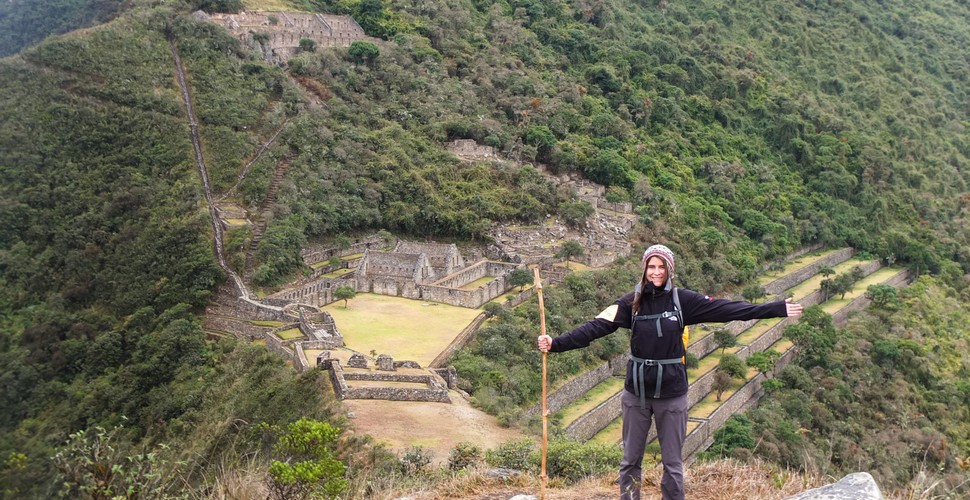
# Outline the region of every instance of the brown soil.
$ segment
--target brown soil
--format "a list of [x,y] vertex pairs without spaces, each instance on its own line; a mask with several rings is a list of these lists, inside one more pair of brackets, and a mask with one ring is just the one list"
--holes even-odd
[[522,439],[526,436],[516,429],[502,428],[494,417],[474,408],[458,392],[450,391],[451,404],[444,403],[367,400],[345,400],[344,404],[354,416],[350,421],[356,432],[373,436],[377,441],[400,453],[410,447],[421,446],[432,453],[436,463],[446,462],[451,449],[460,442],[470,442],[482,449],[492,449],[508,441]]

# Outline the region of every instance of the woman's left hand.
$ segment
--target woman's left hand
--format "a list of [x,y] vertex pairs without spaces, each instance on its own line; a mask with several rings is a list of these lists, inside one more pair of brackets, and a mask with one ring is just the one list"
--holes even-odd
[[786,305],[786,312],[788,317],[796,317],[801,316],[804,307],[800,304],[791,302],[794,300],[790,297],[785,299]]

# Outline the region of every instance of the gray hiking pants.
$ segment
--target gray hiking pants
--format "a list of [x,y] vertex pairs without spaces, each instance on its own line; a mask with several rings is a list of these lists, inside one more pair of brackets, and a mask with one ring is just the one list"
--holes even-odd
[[646,408],[641,408],[639,397],[625,390],[621,398],[622,410],[622,430],[624,450],[619,476],[620,496],[621,500],[639,500],[642,474],[642,462],[647,438],[651,425],[651,416],[656,420],[658,437],[664,469],[661,486],[663,500],[683,500],[685,496],[683,471],[682,450],[685,437],[688,411],[686,394],[678,397],[654,399],[646,397]]

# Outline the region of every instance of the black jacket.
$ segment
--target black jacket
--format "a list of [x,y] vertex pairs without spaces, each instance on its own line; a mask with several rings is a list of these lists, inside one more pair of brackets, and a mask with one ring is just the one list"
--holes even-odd
[[[779,317],[784,317],[788,314],[784,301],[780,301],[757,305],[746,302],[711,298],[687,289],[679,289],[678,294],[684,323],[688,325],[706,322],[721,322]],[[684,326],[675,315],[660,321],[662,336],[658,335],[656,320],[637,320],[631,334],[631,353],[634,357],[657,360],[685,357],[682,335]],[[634,296],[632,292],[625,295],[595,318],[572,330],[553,339],[550,352],[561,352],[589,346],[592,341],[612,333],[621,327],[630,328],[633,316],[631,302]],[[686,368],[682,363],[664,366],[660,398],[676,397],[687,393],[688,387]],[[652,315],[674,310],[673,293],[662,289],[642,294],[639,315]],[[646,367],[644,375],[645,387],[652,388],[656,382],[657,366]],[[632,360],[628,362],[625,388],[633,394]],[[654,396],[651,389],[646,397]]]

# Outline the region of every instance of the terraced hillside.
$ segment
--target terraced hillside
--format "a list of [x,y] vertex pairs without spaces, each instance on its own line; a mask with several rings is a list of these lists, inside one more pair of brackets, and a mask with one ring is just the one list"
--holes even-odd
[[[709,446],[714,432],[734,413],[756,404],[762,393],[760,382],[789,363],[795,353],[792,341],[782,337],[783,330],[792,320],[774,318],[717,325],[697,325],[692,328],[692,339],[688,350],[699,357],[698,367],[688,370],[690,415],[684,453],[687,459]],[[809,306],[821,303],[825,311],[840,321],[850,312],[866,305],[865,290],[870,284],[885,283],[897,286],[905,282],[908,273],[896,268],[881,268],[878,262],[851,258],[851,249],[841,249],[815,253],[791,260],[784,269],[763,278],[761,282],[766,288],[773,287],[779,297],[791,296],[804,305]],[[625,363],[615,360],[605,364],[613,367],[612,372],[579,396],[566,404],[560,401],[554,417],[567,435],[577,439],[618,444],[621,435],[619,397],[622,393]],[[777,360],[772,370],[765,374],[749,367],[743,380],[736,379],[719,394],[714,385],[718,365],[723,354],[733,354],[744,360],[753,354],[771,350]],[[824,277],[817,271],[829,266],[837,275],[848,273],[858,266],[862,277],[844,297],[824,298],[819,287]],[[737,345],[727,349],[718,349],[710,332],[723,329],[734,333]],[[575,394],[575,383],[590,384],[588,375],[574,378],[561,386],[556,395]],[[648,448],[647,460],[651,459],[650,449],[659,457],[659,449],[654,441]]]

